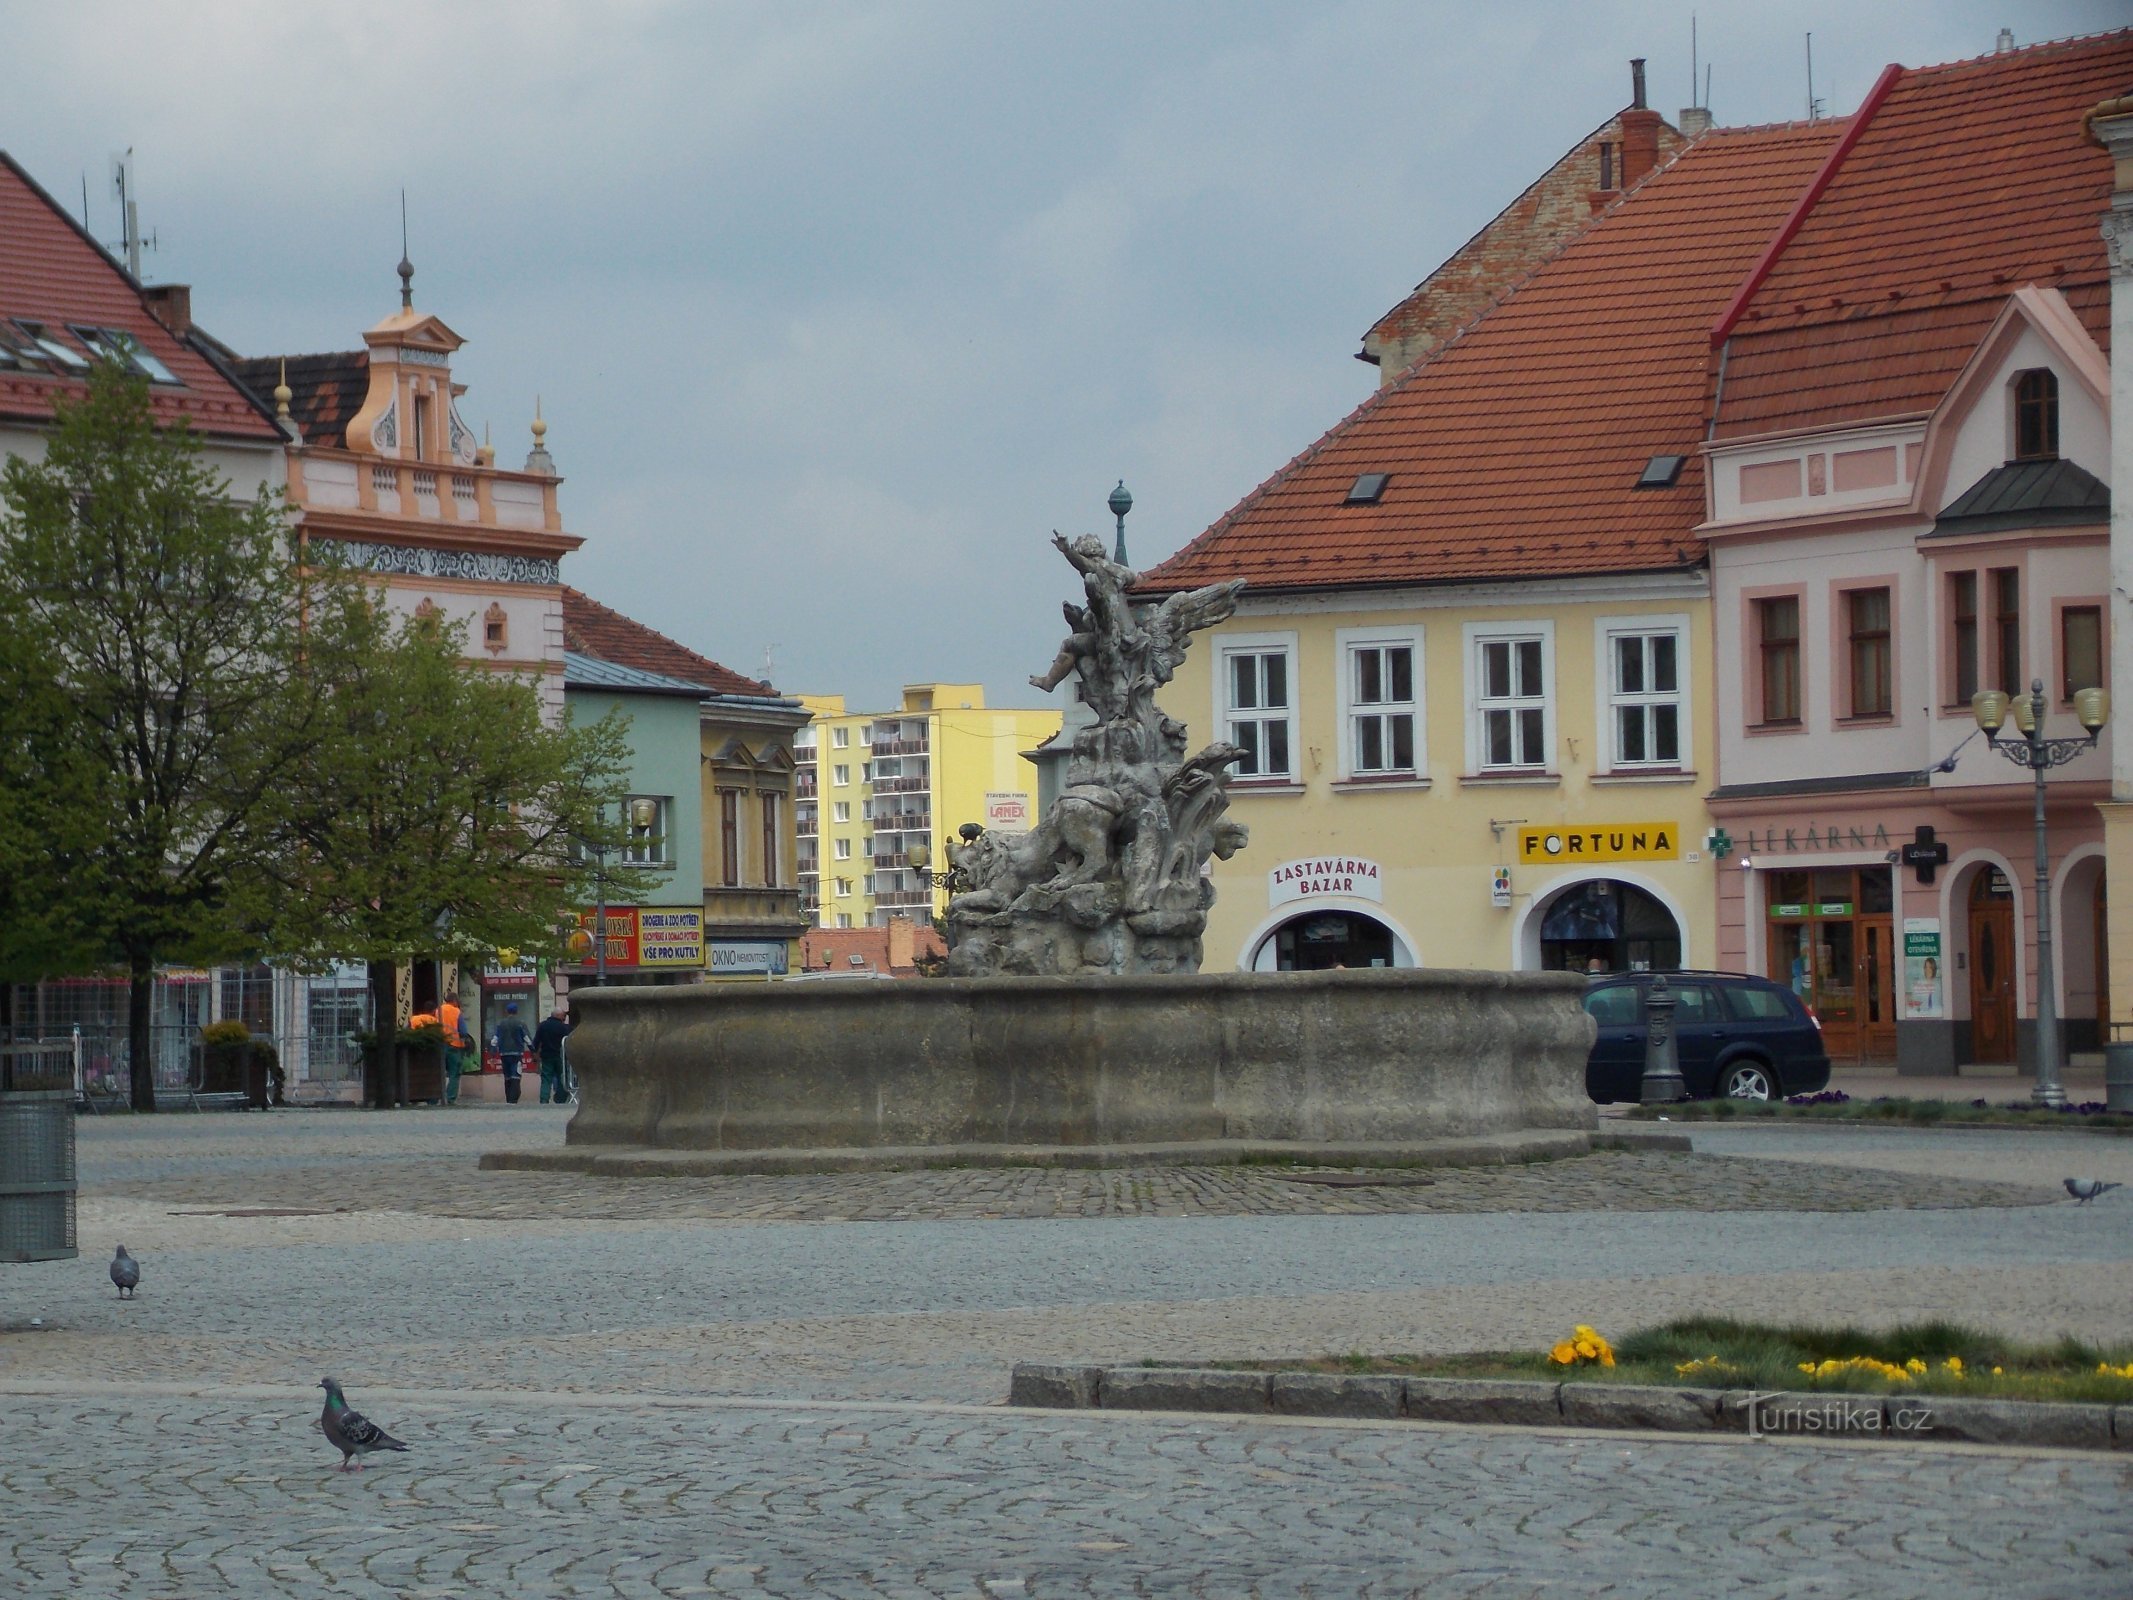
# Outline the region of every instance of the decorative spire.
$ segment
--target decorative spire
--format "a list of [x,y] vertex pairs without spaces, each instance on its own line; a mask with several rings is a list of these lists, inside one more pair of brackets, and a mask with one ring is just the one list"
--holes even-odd
[[401,302],[403,310],[412,310],[411,288],[414,269],[409,258],[405,190],[401,189],[401,200],[403,243],[403,254],[396,270],[401,281]]
[[524,468],[525,472],[550,476],[556,476],[555,465],[545,446],[545,437],[547,426],[541,412],[541,399],[537,396],[535,417],[532,422],[531,429],[534,443]]
[[293,391],[287,382],[286,357],[280,361],[280,378],[272,393],[272,397],[275,403],[277,420],[286,423],[290,418],[290,403],[293,398]]
[[489,425],[485,420],[483,441],[476,453],[477,465],[493,467],[495,460],[495,453],[491,443]]

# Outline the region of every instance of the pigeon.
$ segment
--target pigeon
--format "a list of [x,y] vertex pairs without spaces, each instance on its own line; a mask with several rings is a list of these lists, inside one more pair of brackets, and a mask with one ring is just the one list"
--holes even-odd
[[2124,1186],[2120,1183],[2091,1179],[2066,1178],[2063,1182],[2067,1192],[2081,1204],[2085,1204],[2109,1191]]
[[109,1267],[110,1278],[118,1289],[120,1298],[131,1298],[139,1282],[140,1270],[138,1261],[130,1256],[122,1243],[117,1248],[116,1254]]
[[319,1382],[326,1394],[320,1425],[328,1441],[342,1452],[343,1460],[338,1470],[363,1470],[361,1456],[377,1450],[406,1451],[408,1447],[348,1405],[338,1381],[328,1376]]

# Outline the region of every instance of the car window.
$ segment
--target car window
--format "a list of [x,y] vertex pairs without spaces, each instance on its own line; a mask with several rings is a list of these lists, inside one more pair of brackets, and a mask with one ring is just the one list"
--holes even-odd
[[1678,984],[1673,986],[1677,1001],[1675,1014],[1677,1025],[1708,1023],[1723,1019],[1715,993],[1709,988],[1700,984]]
[[1741,985],[1725,990],[1732,1015],[1742,1021],[1793,1021],[1785,994],[1774,988]]
[[1584,1008],[1603,1026],[1626,1026],[1638,1024],[1643,1018],[1643,1008],[1637,986],[1629,984],[1616,984],[1589,991],[1584,999]]

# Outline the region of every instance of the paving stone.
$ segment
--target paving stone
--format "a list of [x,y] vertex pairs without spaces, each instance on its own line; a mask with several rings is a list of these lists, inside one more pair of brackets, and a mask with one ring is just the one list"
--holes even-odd
[[1536,1381],[1444,1378],[1415,1375],[1404,1379],[1405,1413],[1408,1417],[1441,1422],[1525,1426],[1552,1426],[1561,1424],[1560,1384]]
[[1275,1413],[1311,1416],[1392,1419],[1402,1415],[1403,1380],[1396,1376],[1352,1375],[1298,1372],[1273,1373],[1270,1388],[1270,1406]]
[[1106,1368],[1099,1387],[1099,1404],[1105,1409],[1126,1410],[1203,1411],[1244,1413],[1265,1412],[1269,1405],[1270,1374],[1262,1372],[1185,1369]]

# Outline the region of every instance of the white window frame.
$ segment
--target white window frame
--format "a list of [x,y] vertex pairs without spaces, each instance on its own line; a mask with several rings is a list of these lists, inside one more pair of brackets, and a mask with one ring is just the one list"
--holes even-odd
[[839,899],[851,897],[852,889],[852,879],[841,877],[833,877],[834,897]]
[[[1467,774],[1474,776],[1547,777],[1557,776],[1555,625],[1549,618],[1464,624],[1462,632],[1465,684]],[[1483,705],[1483,646],[1491,642],[1533,641],[1540,642],[1541,671],[1542,757],[1540,763],[1496,766],[1487,762],[1486,713],[1491,707]]]
[[[675,864],[671,823],[674,797],[633,793],[623,800],[621,814],[627,838],[618,856],[623,865],[671,869]],[[652,801],[656,815],[651,828],[640,834],[631,819],[631,810],[636,801]]]
[[[1601,758],[1598,770],[1601,774],[1686,773],[1695,771],[1692,698],[1694,674],[1690,667],[1691,619],[1685,612],[1653,615],[1600,617],[1594,620],[1596,720]],[[1613,683],[1614,639],[1627,635],[1648,636],[1672,632],[1676,639],[1677,688],[1672,697],[1678,703],[1678,760],[1625,761],[1617,748],[1616,695]],[[1653,694],[1627,696],[1627,703],[1653,704],[1668,697]]]
[[848,764],[835,764],[833,768],[833,786],[850,786],[850,768]]
[[852,840],[848,837],[840,837],[833,840],[833,859],[839,861],[848,861],[852,859]]
[[[1232,679],[1231,658],[1240,655],[1282,654],[1286,657],[1287,703],[1285,710],[1289,769],[1277,773],[1261,772],[1246,774],[1232,768],[1237,783],[1301,784],[1297,766],[1302,755],[1297,706],[1301,693],[1297,632],[1287,631],[1250,634],[1218,634],[1215,639],[1212,722],[1216,739],[1235,742],[1230,731],[1235,709],[1229,704]],[[1255,708],[1250,720],[1271,721],[1264,708]]]
[[[1426,681],[1424,647],[1425,631],[1420,625],[1344,628],[1336,631],[1336,655],[1338,667],[1339,773],[1344,781],[1379,782],[1426,782],[1428,778]],[[1359,770],[1360,743],[1356,729],[1356,717],[1370,713],[1356,701],[1355,651],[1366,647],[1406,647],[1412,654],[1413,768]]]
[[832,822],[840,825],[849,824],[851,820],[851,801],[832,801],[833,814]]
[[832,728],[832,735],[831,744],[834,749],[848,749],[851,741],[851,728],[847,725],[840,725]]

